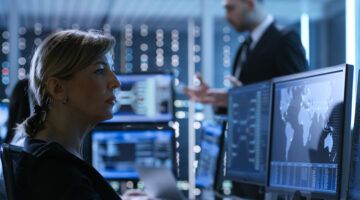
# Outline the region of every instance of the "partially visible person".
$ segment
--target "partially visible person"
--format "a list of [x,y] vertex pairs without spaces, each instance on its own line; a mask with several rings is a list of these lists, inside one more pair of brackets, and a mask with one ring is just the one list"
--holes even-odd
[[[25,152],[20,158],[15,171],[16,191],[19,199],[103,199],[109,200],[121,198],[101,175],[89,164],[82,159],[82,147],[85,136],[97,123],[112,118],[112,108],[116,100],[113,92],[118,89],[120,84],[112,70],[113,66],[112,49],[115,42],[113,38],[94,31],[87,32],[76,30],[67,30],[54,33],[47,37],[36,50],[32,59],[29,77],[30,89],[34,96],[34,113],[22,123],[20,127],[27,134],[24,145]],[[124,199],[150,199],[145,195],[138,191],[124,195]]]
[[[9,111],[9,117],[7,123],[7,131],[3,143],[10,143],[14,144],[18,146],[23,146],[23,140],[19,138],[21,138],[21,133],[17,133],[16,129],[17,125],[23,122],[26,118],[30,116],[30,108],[28,88],[28,79],[24,79],[17,82],[10,96]],[[5,189],[3,177],[2,163],[0,161],[0,199],[5,198]]]
[[28,93],[29,87],[29,83],[28,79],[22,79],[24,80],[19,80],[15,86],[13,91],[10,97],[9,110],[9,118],[7,124],[7,133],[4,140],[5,143],[10,143],[15,144],[18,146],[23,146],[23,141],[19,141],[21,136],[21,133],[17,133],[17,129],[16,128],[18,124],[22,123],[25,119],[29,117],[31,112],[31,105],[30,101],[31,98],[29,92]]
[[[298,35],[293,30],[281,28],[275,21],[272,15],[268,14],[262,6],[260,0],[223,0],[226,11],[226,18],[236,31],[241,32],[250,32],[237,52],[232,68],[232,76],[225,77],[235,86],[240,86],[267,80],[276,77],[301,72],[308,70],[308,64],[306,59],[305,52]],[[200,75],[196,75],[201,83],[196,87],[192,88],[186,87],[184,91],[190,99],[198,102],[210,104],[217,107],[227,107],[227,90],[210,88],[203,80]]]

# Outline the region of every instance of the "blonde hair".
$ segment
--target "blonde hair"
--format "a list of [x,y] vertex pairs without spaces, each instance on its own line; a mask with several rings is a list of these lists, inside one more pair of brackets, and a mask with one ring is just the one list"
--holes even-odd
[[66,30],[54,33],[49,36],[39,45],[34,54],[31,62],[29,78],[30,84],[29,90],[33,93],[35,108],[35,113],[25,120],[22,125],[25,132],[31,137],[35,136],[36,132],[37,132],[44,127],[44,123],[52,100],[47,91],[46,87],[46,83],[49,77],[53,77],[61,79],[69,79],[76,73],[89,66],[112,49],[115,43],[114,37],[104,35],[97,31],[92,31],[86,32],[78,30]]

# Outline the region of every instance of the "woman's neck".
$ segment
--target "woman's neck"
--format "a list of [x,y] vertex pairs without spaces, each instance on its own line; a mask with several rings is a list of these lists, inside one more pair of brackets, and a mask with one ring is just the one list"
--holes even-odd
[[80,120],[76,120],[76,116],[68,116],[63,113],[54,112],[54,110],[48,113],[45,124],[44,129],[40,131],[36,134],[35,138],[43,140],[49,142],[56,142],[63,146],[67,151],[80,158],[82,158],[82,150],[81,152],[83,142],[86,135],[94,126],[89,123],[81,122]]

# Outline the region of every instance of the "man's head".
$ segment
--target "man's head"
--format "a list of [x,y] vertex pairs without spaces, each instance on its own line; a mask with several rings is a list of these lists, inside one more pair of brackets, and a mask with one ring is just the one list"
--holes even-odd
[[259,0],[223,0],[223,3],[226,10],[226,18],[231,25],[238,31],[240,32],[245,31],[250,31],[257,25],[259,17],[261,17],[261,11],[258,4],[259,4]]

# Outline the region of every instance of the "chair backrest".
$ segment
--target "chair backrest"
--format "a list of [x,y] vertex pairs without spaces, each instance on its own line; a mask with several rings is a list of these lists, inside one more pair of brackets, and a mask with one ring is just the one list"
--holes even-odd
[[12,145],[4,143],[1,146],[1,158],[3,170],[5,186],[6,190],[6,195],[8,200],[14,200],[16,199],[15,192],[15,176],[14,174],[15,170],[16,165],[17,167],[17,162],[19,158],[22,151],[23,151],[22,147]]

